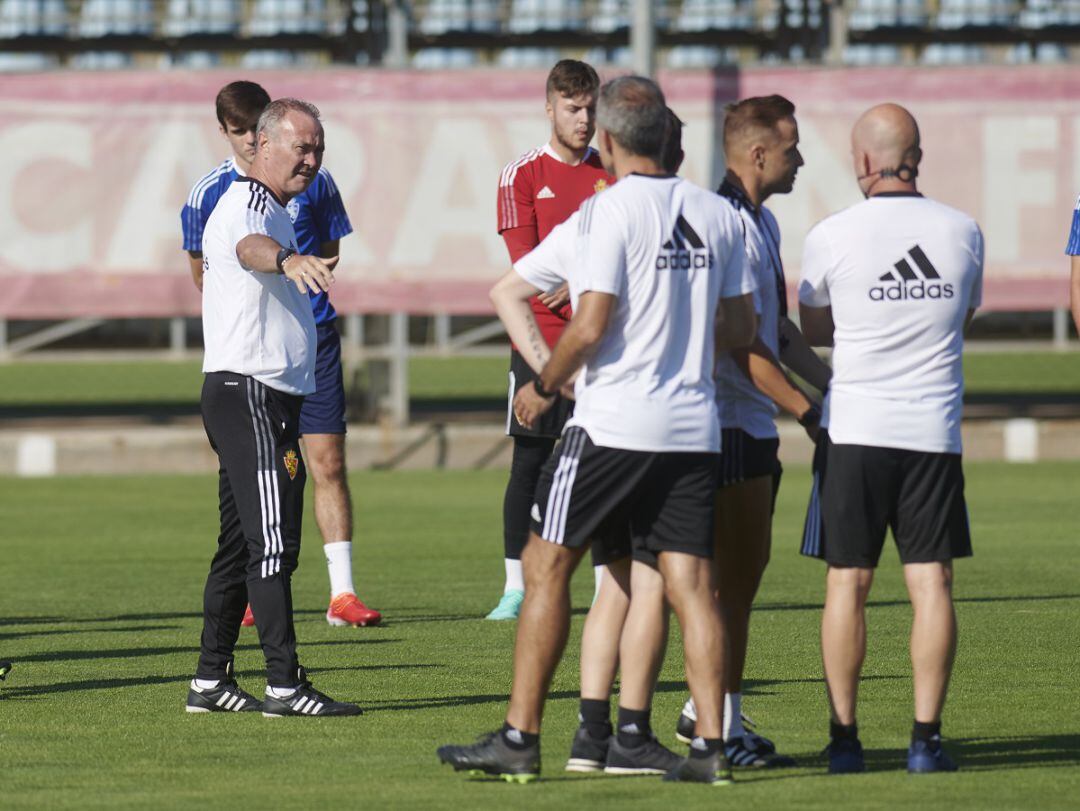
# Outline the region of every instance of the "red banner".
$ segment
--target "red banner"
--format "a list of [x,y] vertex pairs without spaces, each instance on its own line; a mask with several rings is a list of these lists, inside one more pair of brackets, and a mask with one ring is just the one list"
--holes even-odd
[[[213,99],[219,87],[241,76],[232,72],[55,73],[3,77],[0,88],[0,316],[9,318],[154,317],[198,314],[199,303],[180,244],[179,211],[193,183],[229,155],[214,118]],[[803,236],[815,221],[859,199],[849,159],[848,133],[854,120],[868,105],[887,100],[907,105],[920,121],[925,158],[919,183],[926,193],[968,212],[981,222],[987,239],[986,306],[1006,310],[1051,309],[1067,302],[1067,262],[1062,253],[1080,180],[1080,70],[1069,67],[987,67],[946,69],[759,70],[727,73],[675,72],[660,77],[670,103],[685,121],[686,176],[712,186],[724,171],[717,129],[725,102],[750,95],[783,93],[796,103],[805,165],[792,194],[769,201],[781,224],[789,279],[796,281]],[[547,139],[542,72],[475,71],[437,72],[329,71],[243,73],[263,84],[273,96],[293,95],[322,107],[327,133],[326,163],[341,190],[357,233],[344,240],[333,300],[340,312],[488,312],[487,288],[507,267],[506,251],[495,231],[495,193],[499,171],[506,162]]]

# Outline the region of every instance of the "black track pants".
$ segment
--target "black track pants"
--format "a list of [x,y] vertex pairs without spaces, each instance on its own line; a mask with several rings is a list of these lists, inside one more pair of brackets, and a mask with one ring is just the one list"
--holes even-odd
[[201,408],[206,433],[219,459],[220,535],[204,591],[204,623],[197,677],[207,679],[222,679],[237,640],[245,605],[250,602],[267,665],[267,684],[280,687],[295,686],[298,666],[290,578],[297,565],[300,545],[304,485],[306,473],[299,446],[299,413],[303,398],[277,391],[250,377],[226,372],[207,373],[202,391]]
[[519,436],[515,435],[511,471],[504,498],[504,555],[506,559],[519,560],[528,539],[530,528],[530,512],[534,502],[536,488],[542,468],[550,456],[557,440],[552,438]]

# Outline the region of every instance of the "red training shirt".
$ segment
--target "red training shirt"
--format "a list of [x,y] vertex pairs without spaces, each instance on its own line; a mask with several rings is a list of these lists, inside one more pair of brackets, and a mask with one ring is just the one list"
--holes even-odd
[[[588,197],[614,183],[615,179],[603,169],[597,152],[590,147],[583,162],[571,166],[561,159],[548,143],[539,148],[532,150],[506,166],[501,173],[498,194],[498,232],[504,237],[512,264],[533,249],[559,224],[567,219]],[[550,347],[554,345],[572,315],[569,303],[555,313],[534,297],[531,304],[542,335]]]

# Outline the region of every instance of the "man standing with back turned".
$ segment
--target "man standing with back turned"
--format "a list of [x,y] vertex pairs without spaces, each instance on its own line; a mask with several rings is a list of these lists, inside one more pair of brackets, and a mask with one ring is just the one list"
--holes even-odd
[[[316,330],[307,292],[329,290],[337,260],[298,253],[295,233],[286,208],[288,201],[309,187],[321,167],[325,138],[316,107],[294,99],[282,99],[269,104],[258,119],[255,154],[248,175],[231,184],[211,214],[203,238],[203,275],[204,383],[200,405],[208,438],[219,458],[220,535],[204,591],[204,624],[198,668],[188,693],[187,712],[262,710],[267,717],[359,715],[358,706],[337,702],[312,687],[297,659],[290,578],[298,562],[306,472],[299,445],[300,409],[304,396],[315,390]],[[233,653],[246,603],[250,600],[267,666],[267,687],[261,703],[238,687],[233,674]]]
[[[531,533],[523,556],[526,590],[515,643],[513,688],[504,726],[473,746],[441,746],[438,757],[458,770],[476,770],[516,782],[528,782],[540,776],[540,720],[551,679],[567,641],[570,620],[569,581],[590,540],[603,546],[629,538],[635,563],[655,568],[682,627],[688,680],[700,713],[691,755],[669,774],[675,779],[721,784],[731,779],[721,740],[725,639],[711,574],[713,506],[720,438],[713,377],[715,348],[749,345],[755,332],[752,289],[735,212],[716,196],[664,171],[661,161],[669,126],[663,94],[653,81],[640,77],[621,77],[602,86],[597,110],[600,156],[619,181],[612,189],[585,202],[579,214],[578,271],[569,275],[575,315],[535,381],[517,392],[514,414],[528,428],[554,404],[554,395],[581,369],[575,384],[576,408],[556,452],[545,465],[536,492]],[[526,281],[531,278],[528,256],[514,266]]]
[[[345,399],[340,340],[336,327],[336,313],[325,290],[313,289],[308,293],[317,328],[316,393],[304,399],[299,422],[304,454],[313,479],[316,524],[322,534],[330,581],[330,603],[325,617],[330,625],[372,626],[381,620],[381,613],[368,607],[356,596],[352,568],[352,509],[345,464]],[[233,182],[246,176],[256,151],[255,127],[262,111],[271,101],[266,90],[252,81],[234,81],[221,89],[214,102],[220,131],[232,148],[233,156],[196,182],[182,211],[183,249],[188,252],[194,284],[202,290],[202,235],[208,219],[220,198]],[[339,241],[353,231],[336,184],[326,167],[322,167],[305,191],[289,200],[287,210],[297,236],[299,252],[327,258],[339,256]],[[255,624],[249,606],[243,623],[246,627]]]
[[832,716],[828,766],[833,773],[864,771],[864,760],[856,723],[856,696],[866,645],[865,606],[888,528],[893,529],[914,614],[910,644],[916,707],[907,767],[910,772],[953,771],[956,766],[940,744],[941,716],[956,649],[956,619],[952,601],[953,559],[972,555],[961,460],[962,370],[963,331],[981,300],[983,241],[979,226],[965,214],[923,197],[915,188],[922,152],[917,124],[908,110],[886,103],[868,110],[857,122],[852,133],[852,151],[858,183],[867,200],[822,221],[807,235],[799,291],[803,333],[814,346],[834,346],[834,368],[815,465],[815,477],[802,551],[828,563],[822,634],[823,659]]

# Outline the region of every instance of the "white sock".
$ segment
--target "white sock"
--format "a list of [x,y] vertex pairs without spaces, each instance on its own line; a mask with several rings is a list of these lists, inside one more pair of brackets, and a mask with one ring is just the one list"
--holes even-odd
[[210,689],[218,687],[221,681],[217,680],[209,680],[196,678],[192,680],[192,687],[198,689]]
[[275,698],[284,699],[292,696],[296,692],[296,688],[291,687],[287,688],[273,687],[268,685],[265,691],[266,695]]
[[685,702],[682,714],[695,721],[697,721],[696,706],[692,697]]
[[742,723],[741,704],[741,693],[726,693],[724,703],[723,738],[725,742],[735,738],[741,738],[746,734]]
[[330,580],[331,598],[335,597],[343,593],[355,593],[352,575],[351,554],[351,542],[346,540],[324,544],[324,552],[326,556]]
[[504,559],[505,573],[505,580],[504,593],[516,590],[519,591],[524,591],[525,587],[523,577],[523,570],[521,560],[508,559]]
[[593,602],[595,602],[599,594],[600,589],[604,574],[605,566],[603,565],[596,565],[594,568],[594,593]]

